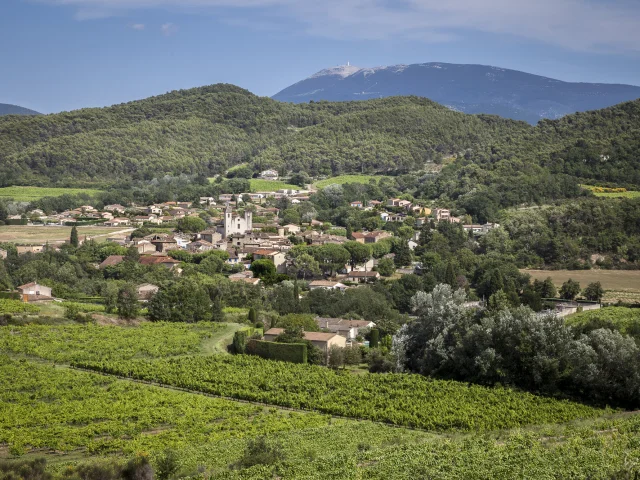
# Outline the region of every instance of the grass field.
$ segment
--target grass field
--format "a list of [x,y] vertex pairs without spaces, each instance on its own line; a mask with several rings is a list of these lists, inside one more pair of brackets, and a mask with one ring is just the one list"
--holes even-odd
[[314,187],[319,188],[323,188],[329,185],[334,184],[359,183],[364,184],[368,184],[371,179],[378,180],[385,177],[384,176],[368,175],[342,175],[340,176],[334,177],[322,180],[314,184]]
[[249,180],[251,187],[251,192],[269,192],[276,191],[282,189],[289,189],[300,190],[302,187],[295,185],[291,184],[281,181],[265,180],[261,179],[251,179]]
[[530,274],[532,278],[542,280],[551,277],[558,290],[562,284],[570,278],[579,282],[582,288],[586,287],[590,283],[599,281],[602,285],[606,292],[604,299],[605,302],[615,302],[619,300],[624,302],[635,303],[640,303],[640,271],[636,270],[523,270],[523,272]]
[[[24,243],[28,244],[35,243],[43,243],[47,242],[51,243],[62,242],[69,239],[72,227],[52,226],[27,226],[18,225],[14,226],[0,226],[0,243]],[[78,227],[79,238],[83,239],[85,235],[89,238],[93,238],[101,235],[103,239],[110,234],[125,230],[127,228],[117,227],[84,226],[86,227]]]
[[590,190],[594,195],[598,197],[609,198],[640,198],[640,191],[635,191],[613,192],[602,192],[596,191],[597,187],[586,185],[580,185],[585,189]]
[[44,197],[57,197],[65,194],[74,195],[84,193],[90,195],[95,195],[101,192],[99,190],[93,189],[71,188],[55,188],[33,187],[28,187],[15,186],[11,187],[0,188],[0,198],[11,198],[17,201],[26,201],[24,202],[34,201]]

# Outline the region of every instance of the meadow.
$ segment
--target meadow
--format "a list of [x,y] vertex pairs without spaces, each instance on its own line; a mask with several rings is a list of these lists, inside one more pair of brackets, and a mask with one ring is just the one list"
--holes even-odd
[[271,192],[276,191],[282,189],[288,189],[299,190],[303,188],[297,185],[289,184],[283,181],[270,180],[258,179],[250,179],[251,192]]
[[319,181],[314,184],[314,187],[320,189],[332,184],[338,184],[355,183],[368,184],[371,179],[378,181],[382,178],[386,178],[384,176],[374,175],[343,175],[329,178]]
[[569,279],[572,279],[579,282],[582,288],[593,282],[600,282],[605,291],[604,302],[617,302],[618,300],[630,303],[640,303],[640,271],[636,270],[606,270],[602,269],[582,270],[531,270],[527,269],[522,271],[531,275],[533,279],[543,280],[550,276],[555,286],[559,289],[563,283]]
[[[56,226],[9,225],[0,226],[0,243],[8,242],[7,243],[25,244],[37,243],[44,244],[45,242],[54,243],[62,242],[69,239],[72,227]],[[94,238],[98,241],[105,238],[115,232],[120,232],[128,229],[119,227],[82,226],[78,228],[79,238]]]
[[[613,189],[609,188],[586,185],[580,185],[585,189],[591,191],[595,196],[605,198],[640,198],[640,191],[636,191],[623,189]],[[622,190],[620,191],[614,191],[616,190]]]
[[27,202],[38,200],[44,197],[56,197],[64,195],[72,195],[85,194],[93,196],[102,192],[96,189],[74,188],[63,188],[35,187],[14,186],[10,187],[0,188],[0,199],[12,199],[16,201]]

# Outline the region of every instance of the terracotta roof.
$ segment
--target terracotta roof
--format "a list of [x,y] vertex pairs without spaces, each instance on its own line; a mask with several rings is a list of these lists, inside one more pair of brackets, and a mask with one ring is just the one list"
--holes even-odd
[[264,335],[278,335],[282,334],[285,330],[284,328],[270,328],[269,330],[264,333]]
[[270,256],[279,253],[279,252],[275,250],[263,249],[259,249],[252,253],[259,255],[266,256]]
[[21,286],[17,287],[17,289],[23,289],[33,287],[39,285],[35,282],[31,282],[26,284],[25,284]]
[[309,283],[310,286],[330,286],[332,287],[339,284],[339,282],[335,282],[326,280],[315,280]]
[[119,263],[123,262],[124,258],[124,256],[120,255],[111,255],[106,258],[99,266],[99,268],[105,268],[105,267],[118,265]]
[[143,265],[154,265],[171,263],[172,264],[179,264],[179,261],[167,256],[143,256],[139,258],[139,263]]
[[375,277],[379,276],[379,272],[369,271],[364,272],[362,271],[352,271],[354,272],[349,272],[348,276],[353,277]]
[[314,341],[323,341],[325,342],[335,337],[337,335],[333,333],[315,332],[305,332],[304,334],[304,338],[305,340]]

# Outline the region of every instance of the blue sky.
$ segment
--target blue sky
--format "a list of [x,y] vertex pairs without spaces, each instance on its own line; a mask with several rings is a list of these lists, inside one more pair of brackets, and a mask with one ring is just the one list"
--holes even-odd
[[0,0],[0,103],[17,104],[46,113],[119,103],[179,89],[223,82],[236,84],[260,95],[272,95],[283,88],[326,67],[347,63],[364,67],[404,63],[441,62],[486,64],[516,69],[570,81],[640,84],[640,3],[636,0],[207,0]]

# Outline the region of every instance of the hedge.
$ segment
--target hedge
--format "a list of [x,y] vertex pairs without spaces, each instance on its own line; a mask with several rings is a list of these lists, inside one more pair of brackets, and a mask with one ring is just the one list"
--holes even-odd
[[297,343],[293,344],[272,342],[251,339],[247,342],[246,349],[246,353],[267,359],[306,364],[307,362],[307,345]]

